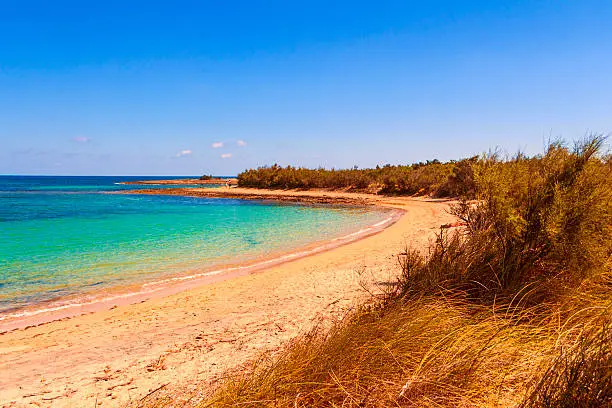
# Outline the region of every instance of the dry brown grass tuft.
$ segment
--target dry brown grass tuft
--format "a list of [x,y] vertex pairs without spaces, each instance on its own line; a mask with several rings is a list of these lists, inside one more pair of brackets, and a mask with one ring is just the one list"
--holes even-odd
[[[556,388],[563,378],[546,387],[546,373],[562,364],[556,362],[565,350],[574,350],[586,333],[610,324],[611,304],[591,304],[570,315],[560,306],[546,315],[541,309],[527,308],[519,309],[514,305],[488,307],[450,298],[424,297],[406,302],[398,302],[362,309],[328,331],[316,330],[293,342],[282,355],[271,361],[260,361],[253,372],[229,379],[204,406],[236,406],[305,407],[317,406],[348,407],[379,407],[398,406],[407,407],[472,406],[503,407],[519,405],[526,397],[537,404],[536,396]],[[599,352],[599,361],[609,357],[609,349]],[[590,389],[603,389],[599,379],[595,379]]]

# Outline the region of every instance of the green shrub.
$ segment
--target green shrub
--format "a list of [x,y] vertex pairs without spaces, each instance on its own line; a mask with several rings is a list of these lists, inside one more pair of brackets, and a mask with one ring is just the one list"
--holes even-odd
[[459,196],[470,196],[474,194],[472,166],[477,162],[477,156],[457,162],[453,161],[446,163],[441,163],[436,160],[405,166],[396,166],[386,165],[382,167],[378,166],[373,169],[358,169],[330,170],[321,168],[315,169],[299,168],[290,166],[282,167],[277,165],[261,167],[244,171],[238,175],[238,186],[274,189],[344,189],[361,191],[378,192],[385,194],[406,195],[432,195],[440,197]]

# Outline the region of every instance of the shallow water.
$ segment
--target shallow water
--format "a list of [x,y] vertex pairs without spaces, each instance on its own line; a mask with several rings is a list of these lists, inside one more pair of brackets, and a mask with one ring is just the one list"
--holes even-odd
[[165,277],[185,274],[223,264],[243,262],[298,248],[317,241],[332,239],[376,223],[388,216],[383,210],[346,207],[292,205],[229,199],[216,199],[162,196],[113,194],[107,192],[152,187],[116,184],[144,177],[46,177],[0,176],[0,314],[51,300],[117,286],[156,281]]

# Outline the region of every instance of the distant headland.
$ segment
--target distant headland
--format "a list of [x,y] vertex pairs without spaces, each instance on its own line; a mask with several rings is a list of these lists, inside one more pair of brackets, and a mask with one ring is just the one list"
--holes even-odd
[[237,185],[238,181],[236,178],[230,177],[221,177],[203,176],[197,179],[196,178],[182,179],[156,180],[147,180],[131,181],[123,182],[120,184],[133,185],[222,185],[224,184]]

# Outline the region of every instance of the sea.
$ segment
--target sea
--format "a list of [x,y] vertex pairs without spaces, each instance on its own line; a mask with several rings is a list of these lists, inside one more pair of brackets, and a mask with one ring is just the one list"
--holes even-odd
[[[183,178],[187,177],[96,176],[0,176],[0,320],[34,313],[64,302],[95,298],[95,294],[120,287],[153,285],[157,282],[181,281],[221,266],[244,264],[262,259],[273,259],[276,254],[286,254],[315,244],[357,234],[372,225],[379,225],[389,219],[389,213],[383,209],[325,205],[305,205],[233,199],[129,194],[133,190],[156,186],[120,184],[127,181]],[[156,187],[163,188],[178,186],[165,184]]]

